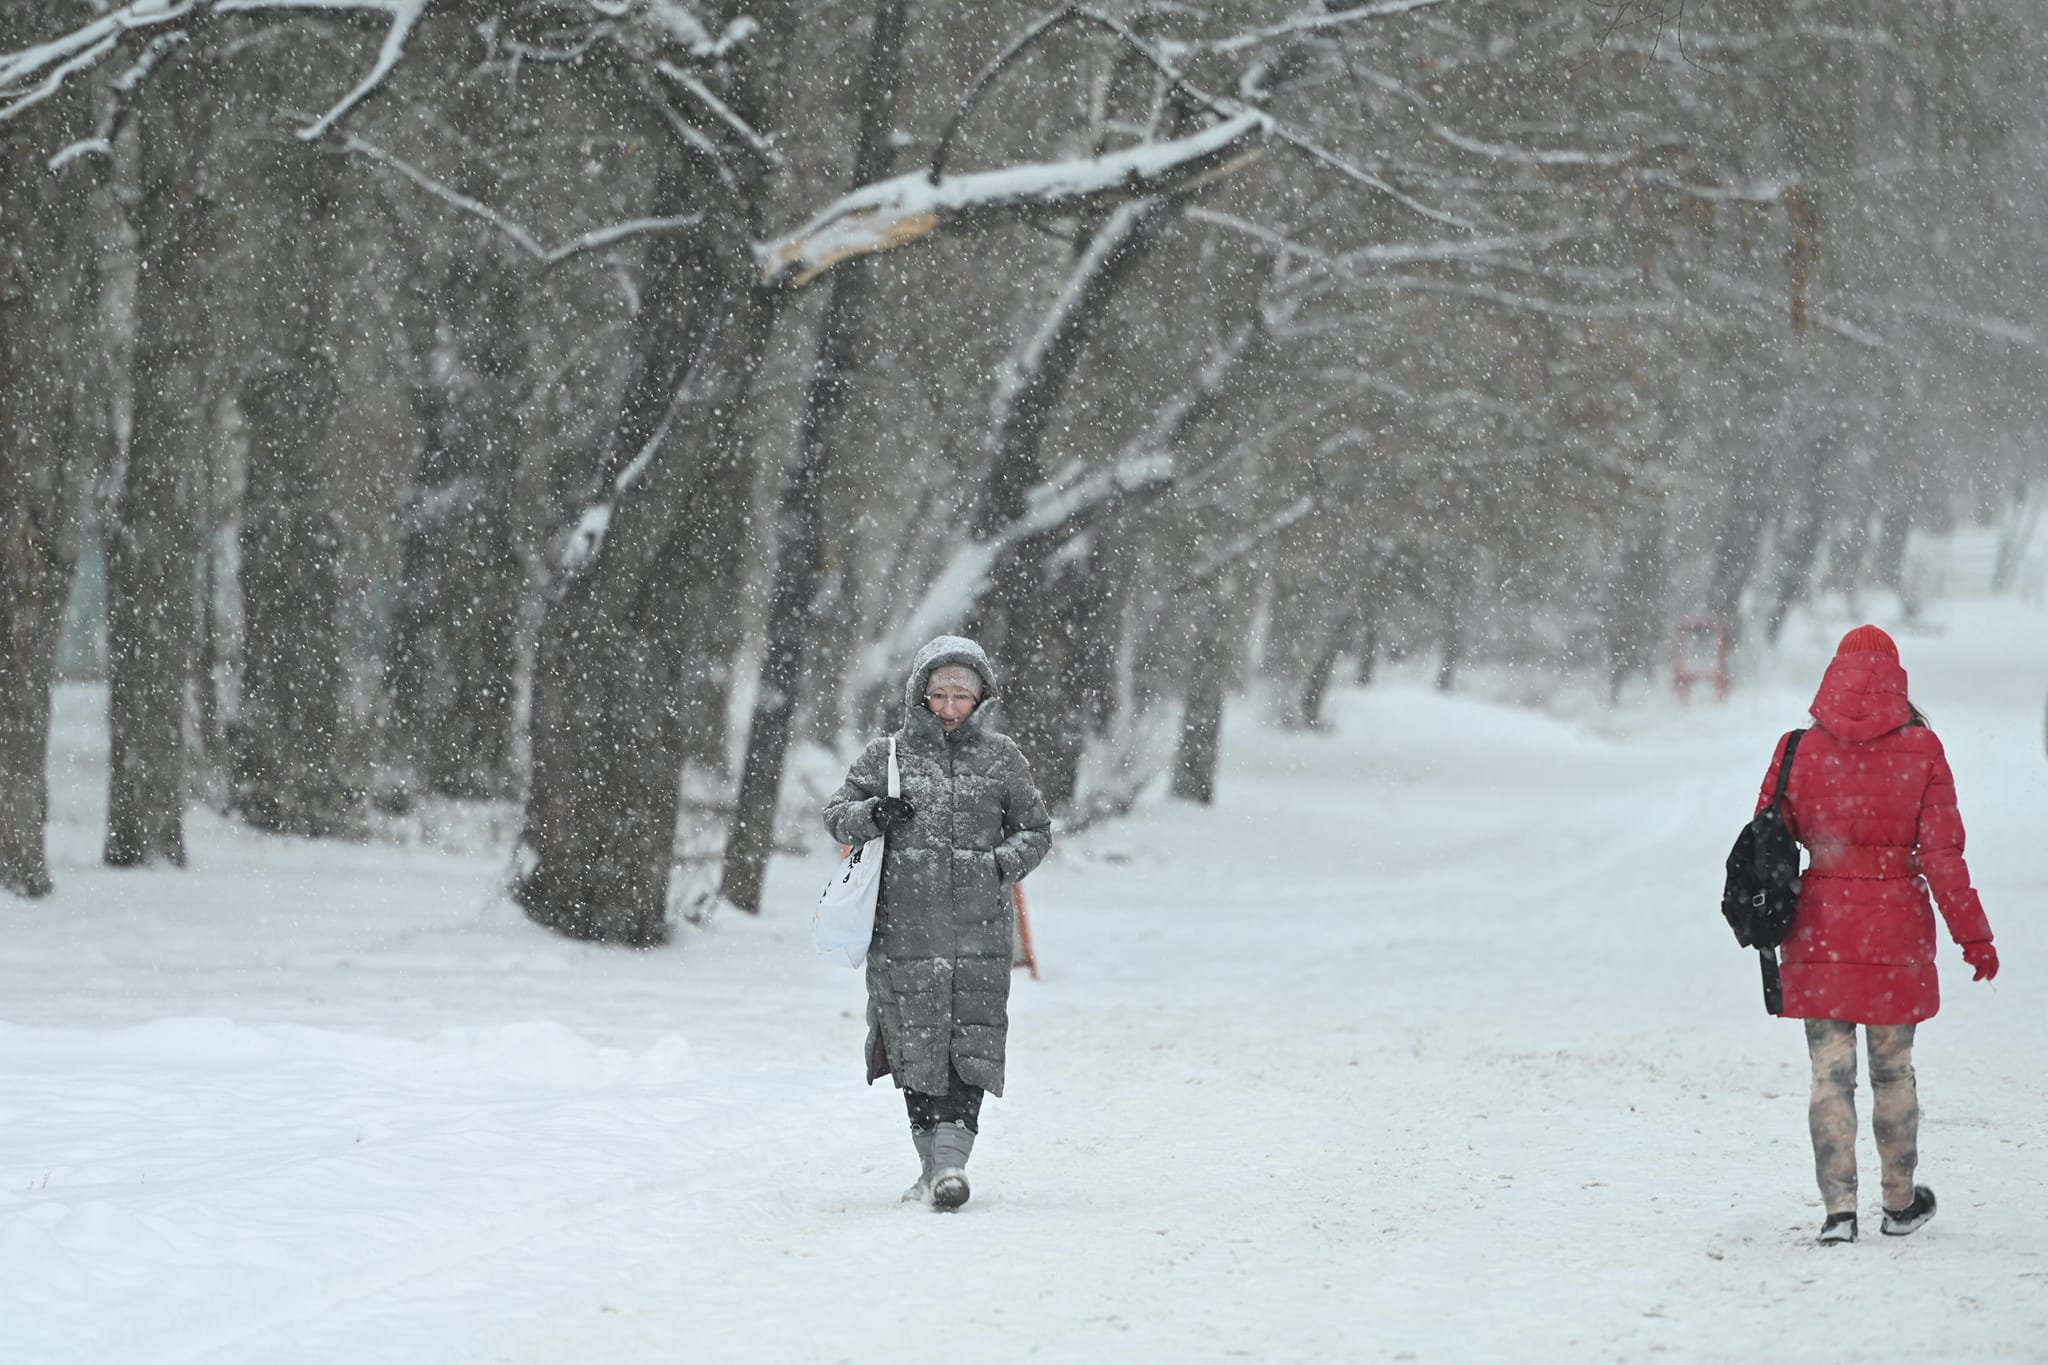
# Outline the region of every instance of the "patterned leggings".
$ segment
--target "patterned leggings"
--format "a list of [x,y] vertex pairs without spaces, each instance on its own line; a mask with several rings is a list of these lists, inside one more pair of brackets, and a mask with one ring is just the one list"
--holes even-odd
[[[1804,1021],[1813,1074],[1809,1119],[1818,1183],[1828,1213],[1857,1211],[1856,1117],[1854,1096],[1857,1069],[1855,1039],[1857,1025],[1839,1020],[1809,1020]],[[1882,1166],[1883,1205],[1900,1210],[1912,1203],[1919,1115],[1912,1049],[1916,1026],[1865,1026],[1872,1095],[1872,1126]]]

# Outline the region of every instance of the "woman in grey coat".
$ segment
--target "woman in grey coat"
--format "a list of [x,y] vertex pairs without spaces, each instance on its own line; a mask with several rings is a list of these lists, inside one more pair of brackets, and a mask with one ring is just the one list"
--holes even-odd
[[1050,817],[1017,744],[991,727],[996,675],[981,647],[962,636],[939,636],[919,650],[907,681],[903,724],[895,735],[902,796],[886,797],[887,737],[870,742],[824,810],[826,828],[843,844],[854,845],[887,836],[873,938],[866,963],[869,1082],[887,1074],[904,1093],[922,1174],[903,1198],[957,1209],[970,1195],[964,1167],[975,1141],[982,1095],[1003,1093],[1014,918],[1014,888],[1050,849]]

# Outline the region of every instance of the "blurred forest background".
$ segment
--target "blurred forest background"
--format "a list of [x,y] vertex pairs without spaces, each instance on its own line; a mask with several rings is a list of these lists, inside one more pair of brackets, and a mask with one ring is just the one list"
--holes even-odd
[[1209,800],[1225,697],[1256,686],[1281,726],[1316,726],[1325,689],[1389,659],[1422,659],[1445,688],[1481,662],[1582,678],[1617,695],[1663,672],[1681,621],[1709,617],[1758,650],[1813,593],[1914,592],[1908,538],[1965,521],[2000,525],[2010,577],[2041,508],[2048,49],[2035,0],[1229,0],[1051,6],[1000,0],[8,0],[0,9],[0,518],[6,684],[0,719],[0,885],[43,894],[50,691],[60,679],[104,680],[111,748],[106,860],[179,866],[187,809],[201,805],[282,835],[365,838],[429,804],[476,803],[516,815],[511,894],[538,923],[600,941],[649,946],[716,899],[758,909],[767,853],[815,819],[803,764],[881,726],[916,643],[945,629],[979,637],[1003,669],[1008,726],[1069,823],[1113,816],[1149,788]]

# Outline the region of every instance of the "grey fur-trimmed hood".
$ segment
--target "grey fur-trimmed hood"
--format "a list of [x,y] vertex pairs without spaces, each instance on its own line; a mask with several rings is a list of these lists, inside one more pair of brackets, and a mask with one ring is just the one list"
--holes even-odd
[[931,673],[941,667],[954,664],[970,667],[981,677],[984,689],[982,699],[974,714],[979,717],[999,696],[996,674],[984,650],[972,639],[956,635],[941,635],[928,642],[917,651],[906,683],[905,696],[906,720],[913,720],[923,709],[923,698]]

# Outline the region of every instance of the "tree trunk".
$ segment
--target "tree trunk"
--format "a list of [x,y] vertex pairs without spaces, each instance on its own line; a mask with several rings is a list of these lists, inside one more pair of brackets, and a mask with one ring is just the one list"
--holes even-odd
[[1324,632],[1303,676],[1298,707],[1303,726],[1310,730],[1321,730],[1326,726],[1322,712],[1330,684],[1334,678],[1338,661],[1347,640],[1353,632],[1355,620],[1350,614],[1339,619],[1337,626]]
[[[1171,201],[1147,198],[1120,209],[1101,225],[1052,309],[1009,359],[994,403],[988,480],[971,522],[973,535],[986,540],[1025,514],[1029,492],[1044,481],[1041,451],[1045,434],[1078,367],[1088,335],[1106,313],[1174,211]],[[1068,689],[1062,665],[1070,647],[1068,614],[1053,598],[1059,586],[1048,579],[1049,557],[1074,530],[1065,528],[1048,536],[1031,538],[1001,558],[990,575],[990,589],[966,626],[996,660],[1007,681],[1006,723],[1050,801],[1062,785],[1070,798],[1087,725],[1087,699]]]
[[1182,725],[1171,784],[1173,796],[1207,805],[1214,802],[1224,704],[1236,668],[1241,636],[1238,601],[1241,590],[1235,574],[1228,574],[1202,590],[1202,601],[1190,618],[1191,653]]
[[[692,234],[657,238],[650,248],[636,321],[635,364],[589,505],[564,543],[539,641],[531,707],[532,768],[513,896],[532,920],[571,936],[644,948],[665,941],[681,772],[691,754],[722,761],[730,653],[743,626],[736,587],[748,561],[746,527],[754,473],[740,445],[739,420],[782,303],[781,293],[759,286],[752,207],[760,205],[768,166],[748,147],[731,146],[722,164],[670,168],[651,207],[659,217],[704,212],[705,225]],[[758,38],[744,45],[728,103],[751,128],[776,127],[763,93],[787,90],[786,53],[802,9],[794,0],[722,7],[758,25]]]
[[[688,575],[719,567],[701,555],[739,555],[734,525],[707,525],[746,466],[737,448],[737,421],[778,310],[779,296],[741,283],[724,292],[706,292],[719,276],[681,261],[642,309],[654,332],[640,352],[645,370],[630,390],[619,434],[625,450],[653,452],[621,490],[615,480],[602,544],[588,566],[558,568],[557,589],[543,623],[532,697],[532,768],[514,897],[532,920],[571,936],[644,948],[664,942],[681,771],[692,744],[684,695],[718,684],[689,644],[708,623],[690,620],[690,608],[733,617],[733,601],[692,603]],[[667,368],[679,354],[696,358],[686,369]]]
[[515,548],[512,515],[517,454],[511,385],[528,358],[518,295],[495,253],[474,246],[462,253],[436,299],[445,317],[413,394],[414,408],[424,436],[419,471],[405,513],[407,531],[385,680],[394,734],[393,759],[412,785],[449,797],[480,798],[506,795],[513,786],[513,735],[517,658],[516,628],[525,577]]
[[185,711],[193,664],[197,531],[194,472],[206,415],[190,397],[205,390],[210,303],[201,273],[216,225],[201,166],[211,139],[211,64],[189,55],[175,59],[144,88],[149,107],[137,117],[143,181],[138,208],[139,266],[134,302],[137,333],[133,365],[133,420],[125,465],[102,517],[108,598],[107,640],[111,771],[104,861],[115,866],[184,862],[183,817],[186,775]]
[[1356,666],[1352,679],[1356,685],[1367,686],[1375,682],[1377,662],[1383,647],[1381,631],[1386,603],[1391,594],[1392,566],[1388,557],[1380,551],[1369,548],[1360,552],[1358,563],[1362,571],[1352,586],[1352,618],[1356,626],[1354,641]]
[[544,632],[534,688],[533,772],[515,897],[533,920],[570,936],[639,947],[654,946],[666,941],[666,893],[672,858],[680,762],[674,710],[659,701],[675,685],[676,658],[638,630],[589,604],[563,603]]
[[1907,491],[1893,492],[1884,507],[1872,568],[1872,578],[1878,585],[1896,592],[1901,591],[1906,548],[1909,542],[1913,515],[1913,499]]
[[[1070,563],[1063,552],[1057,564],[1040,568],[1031,594],[1008,605],[1005,630],[1008,642],[1006,708],[1012,735],[1028,756],[1036,786],[1050,806],[1061,811],[1072,807],[1086,741],[1105,713],[1114,680],[1116,613],[1110,598],[1111,577],[1098,571],[1095,535],[1087,534],[1063,548],[1078,551]],[[1042,546],[1031,561],[1044,567],[1047,550]]]
[[1474,568],[1468,561],[1440,567],[1449,577],[1449,591],[1443,602],[1444,616],[1441,654],[1434,682],[1437,691],[1448,692],[1454,689],[1457,673],[1467,654],[1470,624],[1466,617],[1476,589]]
[[1260,667],[1270,687],[1273,718],[1284,730],[1313,730],[1321,727],[1321,709],[1338,658],[1353,632],[1358,607],[1339,576],[1345,557],[1327,548],[1343,544],[1344,527],[1322,516],[1299,523],[1275,558],[1278,564],[1272,575],[1273,590]]
[[361,785],[344,772],[345,672],[341,634],[341,523],[330,488],[342,394],[340,365],[333,348],[341,245],[331,227],[338,198],[336,157],[292,143],[280,146],[264,164],[262,180],[277,218],[277,252],[290,265],[275,274],[270,315],[276,325],[263,358],[243,379],[238,399],[249,436],[248,472],[239,535],[239,568],[244,628],[238,710],[233,746],[231,807],[249,823],[275,833],[335,837],[361,828]]
[[[835,271],[820,331],[811,383],[783,475],[777,515],[777,552],[763,655],[738,792],[724,851],[720,895],[731,904],[750,912],[759,912],[768,857],[773,847],[775,815],[814,605],[823,575],[820,487],[835,458],[841,423],[850,398],[869,286],[867,266],[856,260]],[[853,183],[856,188],[887,176],[892,161],[888,135],[894,123],[906,0],[882,0],[876,7],[861,98]]]
[[1377,661],[1381,646],[1379,620],[1377,609],[1378,603],[1367,594],[1361,594],[1361,604],[1358,615],[1359,623],[1356,666],[1354,681],[1357,685],[1368,686],[1375,681]]
[[330,437],[341,398],[335,360],[315,343],[286,363],[274,364],[246,377],[239,398],[250,436],[248,483],[238,539],[244,629],[238,710],[232,738],[232,806],[248,823],[272,832],[308,836],[336,836],[360,828],[359,803],[341,769],[343,654],[339,630],[341,526],[323,495],[320,461],[331,455]]
[[1727,623],[1731,644],[1739,633],[1742,599],[1754,577],[1761,560],[1762,542],[1767,531],[1771,497],[1767,465],[1757,460],[1732,482],[1715,535],[1707,605],[1710,613]]
[[1838,449],[1833,441],[1825,440],[1815,443],[1802,484],[1797,509],[1781,522],[1777,541],[1778,573],[1765,626],[1765,639],[1775,645],[1794,605],[1806,596],[1819,550],[1829,522],[1829,473]]
[[1602,619],[1606,637],[1610,702],[1618,701],[1626,679],[1634,673],[1650,674],[1656,663],[1659,644],[1669,635],[1670,624],[1664,607],[1668,581],[1666,510],[1661,499],[1647,509],[1641,523],[1626,530],[1627,541],[1608,585],[1607,607]]
[[36,139],[19,136],[0,145],[0,694],[0,889],[36,897],[52,890],[45,849],[48,803],[47,769],[52,684],[60,630],[80,535],[80,500],[98,449],[79,419],[93,384],[80,374],[92,342],[91,318],[94,302],[89,194],[82,171],[54,177],[40,163]]

